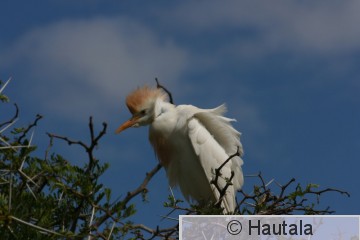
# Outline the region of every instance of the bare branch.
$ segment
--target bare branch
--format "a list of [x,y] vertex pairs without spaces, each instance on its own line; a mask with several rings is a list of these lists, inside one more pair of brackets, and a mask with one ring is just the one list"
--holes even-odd
[[[348,192],[332,188],[328,188],[314,192],[313,188],[318,186],[311,184],[307,185],[303,190],[299,183],[293,192],[288,188],[295,182],[294,178],[290,179],[284,186],[278,183],[275,184],[280,188],[279,194],[274,193],[269,187],[269,184],[265,184],[264,178],[262,176],[260,172],[257,176],[261,182],[260,186],[254,186],[254,191],[248,195],[242,190],[239,191],[243,196],[242,200],[238,203],[236,210],[241,213],[252,214],[278,215],[289,214],[295,214],[300,212],[304,214],[330,214],[334,212],[328,208],[322,209],[316,209],[315,205],[311,203],[307,204],[308,198],[314,196],[318,197],[322,194],[328,192],[337,192],[345,195],[350,196]],[[247,208],[248,205],[251,208]]]
[[64,140],[69,145],[73,145],[73,144],[82,146],[85,150],[89,147],[84,143],[81,141],[76,141],[72,140],[67,137],[62,136],[50,133],[47,133],[47,134],[50,138],[51,139],[55,138],[57,139]]
[[159,163],[155,168],[150,171],[151,172],[146,173],[146,176],[142,183],[138,186],[138,188],[131,192],[128,192],[128,193],[124,200],[122,201],[125,205],[133,198],[144,191],[148,189],[146,188],[148,184],[152,178],[162,167]]
[[19,137],[18,142],[21,143],[21,141],[24,137],[25,139],[26,134],[34,127],[37,126],[38,121],[43,118],[41,115],[38,114],[37,113],[36,118],[33,123],[32,123],[24,130],[23,131],[21,136]]
[[[81,146],[88,154],[88,163],[85,170],[85,176],[88,176],[89,181],[93,184],[97,184],[94,181],[98,178],[91,173],[97,164],[98,160],[95,159],[93,152],[99,141],[101,137],[105,135],[107,127],[107,123],[103,123],[103,127],[101,131],[95,136],[93,123],[93,119],[91,116],[89,119],[89,125],[88,125],[90,133],[90,142],[88,145],[80,140],[76,141],[72,140],[67,137],[62,136],[54,134],[48,133],[47,134],[50,138],[50,144],[48,148],[52,147],[52,139],[56,138],[64,141],[71,145],[73,144]],[[70,230],[73,232],[75,232],[81,211],[83,210],[84,205],[87,200],[87,198],[91,196],[95,192],[91,191],[87,196],[80,197],[81,200],[75,210],[74,218]],[[77,192],[70,188],[69,190],[73,193],[77,193],[78,196],[84,195]]]
[[337,192],[347,196],[348,197],[350,197],[350,195],[347,191],[343,191],[338,189],[331,188],[327,188],[319,191],[311,191],[313,190],[307,191],[312,194],[320,195],[326,192]]
[[219,193],[219,198],[216,204],[215,205],[216,207],[220,207],[223,199],[229,186],[233,185],[232,184],[232,180],[234,176],[234,172],[232,171],[231,170],[231,175],[229,179],[226,180],[226,183],[224,187],[221,187],[219,184],[219,176],[220,178],[222,174],[221,173],[222,168],[232,159],[237,156],[240,156],[239,147],[238,145],[236,153],[233,154],[228,157],[219,167],[215,169],[215,177],[209,182],[212,184],[213,184]]
[[220,173],[221,169],[233,158],[237,156],[240,156],[239,147],[240,146],[237,146],[237,150],[236,153],[233,154],[228,157],[228,159],[227,159],[221,164],[219,168],[216,169],[216,171]]
[[128,192],[128,193],[124,199],[118,202],[112,206],[112,208],[107,211],[101,216],[99,217],[97,221],[93,226],[96,228],[100,226],[102,224],[115,213],[118,206],[122,206],[123,210],[125,208],[127,203],[136,196],[143,192],[147,189],[148,184],[152,178],[162,167],[159,163],[150,172],[146,173],[146,176],[143,181],[136,189],[131,192]]
[[19,109],[17,104],[16,103],[14,104],[15,108],[15,113],[13,117],[9,120],[2,123],[0,123],[0,128],[7,124],[9,125],[4,129],[3,128],[0,132],[4,131],[5,129],[9,127],[15,122],[19,115]]

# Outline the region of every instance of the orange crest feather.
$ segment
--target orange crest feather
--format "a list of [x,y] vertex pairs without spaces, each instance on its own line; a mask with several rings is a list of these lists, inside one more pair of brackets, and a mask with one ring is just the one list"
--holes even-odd
[[144,101],[145,102],[149,99],[153,98],[160,97],[162,96],[162,92],[161,89],[154,89],[147,86],[144,86],[135,90],[127,96],[126,100],[126,104],[130,112],[133,114],[139,111],[140,106],[144,105]]

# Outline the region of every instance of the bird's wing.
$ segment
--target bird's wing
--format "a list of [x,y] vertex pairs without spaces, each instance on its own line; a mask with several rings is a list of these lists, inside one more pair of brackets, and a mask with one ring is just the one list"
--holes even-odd
[[[224,117],[221,115],[225,109],[224,105],[212,110],[200,110],[191,117],[188,122],[188,134],[196,155],[197,155],[210,184],[210,181],[215,178],[215,169],[219,168],[222,163],[232,154],[236,152],[237,146],[242,150],[239,138],[240,133],[233,128],[230,123],[232,120]],[[226,194],[222,202],[226,212],[233,212],[236,206],[235,197],[235,191],[242,186],[243,178],[241,170],[242,160],[238,157],[228,162],[221,170],[221,175],[218,179],[218,185],[222,190],[225,186],[227,181],[231,176],[231,172],[234,172],[233,184],[227,188]],[[220,194],[214,184],[211,184],[211,187],[216,199],[219,199]],[[234,151],[230,153],[234,149]]]
[[236,156],[232,158],[231,163],[231,169],[235,174],[233,183],[236,190],[240,189],[243,184],[243,176],[241,168],[243,162],[241,158],[243,154],[243,149],[242,145],[240,141],[240,137],[241,133],[234,129],[231,123],[237,120],[233,119],[227,118],[222,115],[226,112],[226,107],[224,104],[216,108],[205,111],[201,111],[193,115],[200,121],[213,137],[216,141],[225,151],[228,156],[235,154],[238,147],[240,156]]

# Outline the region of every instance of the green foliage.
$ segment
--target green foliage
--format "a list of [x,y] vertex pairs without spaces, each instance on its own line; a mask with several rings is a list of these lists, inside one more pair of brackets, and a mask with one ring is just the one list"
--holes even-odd
[[[14,127],[19,112],[16,105],[16,112],[14,116],[0,123],[0,233],[1,239],[83,239],[88,236],[92,236],[97,239],[113,239],[129,232],[120,224],[136,212],[134,204],[126,204],[134,195],[127,199],[120,199],[117,203],[113,202],[110,189],[101,184],[99,179],[108,168],[109,164],[96,159],[93,152],[99,140],[106,133],[106,124],[103,124],[103,129],[97,136],[94,132],[92,118],[89,125],[91,136],[90,143],[86,144],[80,141],[72,141],[65,137],[49,134],[49,147],[45,154],[45,158],[36,157],[36,147],[32,143],[32,137],[30,133],[42,117],[38,115],[32,124],[25,127]],[[60,155],[51,151],[55,139],[66,141],[70,144],[77,144],[84,148],[87,154],[85,163],[81,165],[75,165]],[[1,94],[0,99],[8,102],[8,98]],[[5,135],[6,131],[11,133]]]
[[[75,166],[58,154],[51,154],[49,158],[43,159],[32,156],[36,148],[25,138],[20,142],[16,136],[24,133],[24,127],[13,132],[14,139],[1,135],[2,139],[7,139],[7,144],[1,144],[0,161],[0,169],[2,169],[0,204],[1,222],[0,235],[6,239],[44,239],[59,238],[50,232],[56,232],[62,236],[81,239],[89,234],[91,225],[92,211],[95,207],[99,213],[99,208],[110,206],[110,191],[98,183],[98,178],[108,169],[108,164],[101,164],[98,160],[92,159],[91,163],[92,167],[89,170],[89,163],[82,166]],[[31,225],[39,226],[49,230],[49,233],[43,233]],[[127,218],[132,214],[132,208],[125,208]],[[19,218],[27,224],[14,220]]]

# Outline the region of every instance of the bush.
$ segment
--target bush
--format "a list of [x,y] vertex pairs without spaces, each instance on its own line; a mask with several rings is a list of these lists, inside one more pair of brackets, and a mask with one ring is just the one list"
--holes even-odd
[[[162,168],[159,164],[146,174],[143,180],[136,189],[127,192],[122,199],[112,200],[111,190],[102,184],[99,179],[109,166],[107,163],[101,163],[94,155],[95,148],[106,133],[107,125],[103,123],[101,131],[95,132],[91,116],[89,122],[90,138],[87,142],[76,140],[48,132],[49,144],[44,158],[33,156],[36,148],[32,143],[32,129],[38,124],[43,116],[37,115],[32,123],[24,127],[14,127],[20,111],[15,103],[15,113],[7,119],[0,119],[0,236],[4,239],[120,239],[151,239],[157,237],[167,239],[174,239],[178,237],[178,223],[169,228],[158,227],[154,229],[144,225],[130,222],[128,218],[137,212],[132,200],[139,195],[145,198],[148,191],[147,186],[155,174]],[[318,185],[310,184],[304,187],[297,183],[295,190],[288,189],[296,183],[294,178],[284,185],[278,184],[274,191],[270,188],[270,184],[265,182],[261,174],[253,176],[259,178],[259,184],[254,186],[251,194],[240,191],[242,197],[234,214],[329,214],[333,212],[329,208],[323,209],[317,209],[319,203],[318,198],[324,193],[333,191],[348,195],[349,193],[330,188],[317,191]],[[184,214],[217,214],[222,213],[219,202],[205,206],[193,205],[189,207],[181,200],[177,200],[170,195],[164,205],[169,211]],[[86,151],[87,161],[81,166],[73,164],[51,150],[55,140],[64,141],[70,145],[78,145]],[[0,104],[7,104],[10,100],[2,93],[9,81],[2,85],[0,81]],[[317,201],[311,201],[313,196],[317,197]],[[216,177],[211,184],[217,184]]]

